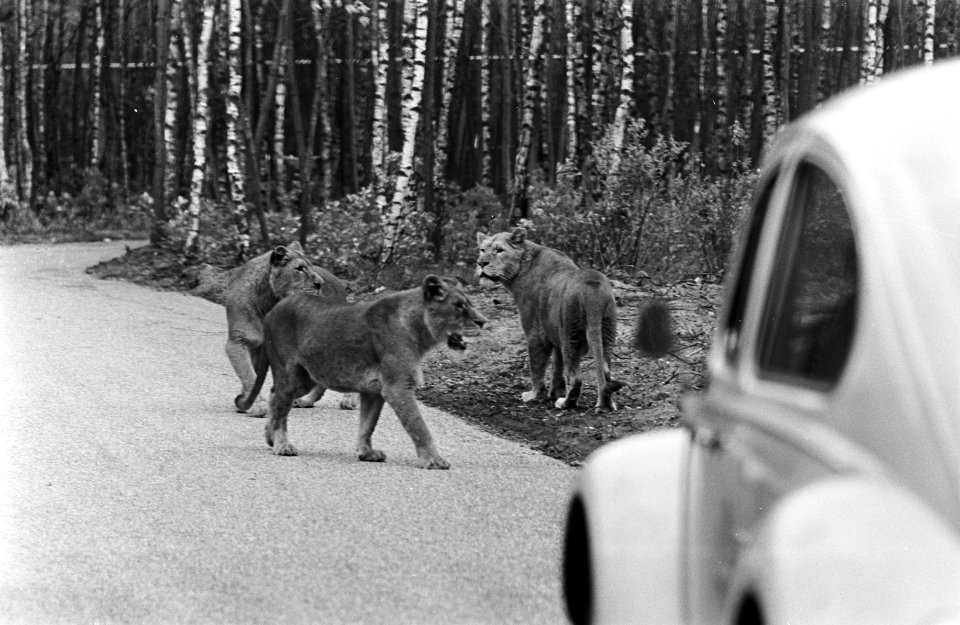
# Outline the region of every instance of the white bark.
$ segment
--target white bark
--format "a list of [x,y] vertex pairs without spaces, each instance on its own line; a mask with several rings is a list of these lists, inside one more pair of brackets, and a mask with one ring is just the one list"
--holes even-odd
[[[614,148],[614,161],[611,168],[615,172],[619,166],[620,151],[623,145],[626,122],[630,114],[634,97],[634,63],[635,49],[632,31],[633,14],[632,9],[634,0],[621,0],[620,13],[620,53],[622,60],[622,71],[620,85],[619,102],[615,114],[612,132],[612,136]],[[706,6],[706,0],[703,1]]]
[[227,52],[229,71],[228,88],[226,105],[227,137],[227,169],[231,202],[233,207],[237,231],[235,236],[238,254],[242,258],[247,258],[250,245],[250,235],[247,220],[247,209],[243,185],[243,170],[240,159],[243,152],[240,104],[242,81],[241,36],[241,0],[227,0],[227,21],[228,35]]
[[415,24],[412,40],[412,48],[405,57],[408,74],[405,81],[405,87],[403,112],[404,142],[392,200],[388,212],[384,217],[384,242],[380,260],[382,265],[391,259],[408,215],[415,207],[415,197],[411,192],[417,128],[419,120],[425,69],[426,36],[428,17],[428,0],[407,0],[405,7],[405,22]]
[[192,116],[193,156],[189,202],[189,227],[184,249],[188,255],[195,250],[200,224],[200,206],[203,188],[207,149],[209,84],[209,50],[212,37],[215,5],[213,0],[204,0],[202,7],[202,27],[197,49],[194,102]]

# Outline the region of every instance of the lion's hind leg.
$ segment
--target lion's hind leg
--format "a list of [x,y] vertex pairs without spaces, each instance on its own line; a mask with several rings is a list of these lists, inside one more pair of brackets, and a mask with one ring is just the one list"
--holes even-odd
[[315,406],[316,402],[320,400],[324,394],[326,389],[316,384],[310,391],[294,400],[293,407],[300,408],[310,408]]
[[555,406],[560,409],[571,409],[576,408],[582,388],[582,376],[580,364],[580,351],[578,347],[567,341],[562,348],[562,354],[566,391],[566,395],[556,398]]
[[374,449],[372,445],[372,434],[378,422],[385,400],[379,394],[369,393],[359,394],[360,400],[360,414],[359,431],[357,447],[357,453],[359,461],[376,462],[383,462],[386,458],[385,453],[378,449]]

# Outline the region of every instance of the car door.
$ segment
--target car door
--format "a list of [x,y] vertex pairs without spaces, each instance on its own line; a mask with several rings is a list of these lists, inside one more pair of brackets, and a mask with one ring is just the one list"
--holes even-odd
[[843,468],[818,451],[816,441],[829,436],[829,425],[824,419],[855,336],[858,279],[857,252],[851,220],[840,185],[841,173],[832,161],[798,153],[773,165],[761,184],[711,358],[709,383],[705,392],[685,404],[684,418],[694,437],[688,479],[684,574],[688,623],[734,622],[742,610],[762,610],[762,598],[733,585],[744,552],[749,549],[767,514],[789,492]]

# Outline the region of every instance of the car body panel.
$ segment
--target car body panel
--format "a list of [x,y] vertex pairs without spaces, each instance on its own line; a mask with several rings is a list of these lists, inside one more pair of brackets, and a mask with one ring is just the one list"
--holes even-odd
[[[589,511],[587,521],[591,536],[591,567],[598,577],[594,579],[594,608],[592,622],[616,624],[631,621],[667,624],[680,622],[680,582],[681,508],[683,476],[689,444],[689,432],[679,429],[657,431],[642,437],[632,437],[606,445],[593,455],[578,477],[577,492],[582,494],[584,507]],[[662,497],[652,499],[647,496],[653,489],[662,492]],[[644,566],[630,566],[642,562]]]

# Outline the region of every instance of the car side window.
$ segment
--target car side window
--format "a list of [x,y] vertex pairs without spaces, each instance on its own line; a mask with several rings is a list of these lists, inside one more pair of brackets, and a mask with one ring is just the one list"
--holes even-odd
[[851,223],[842,192],[823,170],[805,162],[799,168],[789,202],[787,215],[776,257],[776,263],[759,340],[759,370],[761,375],[826,390],[835,384],[843,370],[854,337],[859,278],[857,251]]
[[767,214],[767,208],[777,182],[777,177],[773,176],[762,188],[756,198],[746,234],[743,240],[743,250],[741,263],[729,308],[724,321],[724,348],[726,356],[730,361],[734,361],[739,353],[743,323],[753,274],[760,237]]

